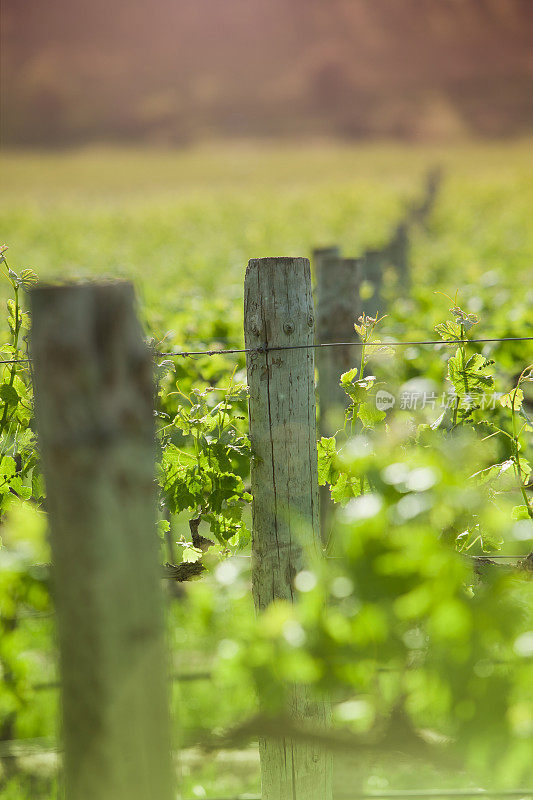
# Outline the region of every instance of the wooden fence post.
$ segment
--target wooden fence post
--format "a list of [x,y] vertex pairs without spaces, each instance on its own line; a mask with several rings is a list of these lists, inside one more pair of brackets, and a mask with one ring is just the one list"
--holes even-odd
[[[265,258],[250,260],[245,277],[245,339],[247,348],[267,347],[269,351],[247,353],[247,368],[249,391],[250,434],[253,454],[251,479],[253,499],[252,580],[255,606],[259,612],[277,599],[293,600],[293,578],[305,566],[305,550],[320,549],[314,372],[314,340],[314,319],[309,260],[302,258]],[[331,800],[331,757],[318,745],[295,741],[281,736],[260,741],[263,800]],[[323,727],[327,722],[327,705],[311,702],[308,690],[300,685],[290,688],[291,712],[298,718]],[[299,349],[271,349],[299,345]]]
[[364,314],[368,316],[375,317],[377,313],[383,314],[384,310],[384,301],[382,296],[383,278],[383,274],[385,262],[385,258],[383,250],[379,249],[370,249],[365,252],[363,259],[363,279],[369,283],[373,289],[373,293],[371,297],[363,299],[362,305]]
[[313,278],[317,287],[318,285],[319,275],[323,270],[323,262],[332,258],[340,258],[341,254],[341,250],[337,245],[333,246],[318,248],[314,248],[312,255],[312,261],[311,265],[314,273]]
[[165,647],[163,607],[156,527],[156,491],[154,473],[153,387],[151,362],[134,309],[134,293],[129,283],[35,288],[31,293],[33,322],[32,343],[35,377],[36,418],[46,484],[53,566],[53,591],[56,605],[61,669],[66,800],[169,800],[176,796],[171,761],[168,681]]
[[396,271],[399,286],[403,293],[407,293],[410,287],[411,282],[410,277],[409,252],[409,233],[408,226],[405,222],[401,222],[397,226],[387,248],[387,253],[388,259]]
[[[362,312],[361,302],[359,293],[362,273],[362,258],[341,258],[336,252],[319,257],[316,263],[317,325],[317,343],[338,342],[358,342],[354,326]],[[345,413],[349,400],[345,392],[340,385],[340,376],[357,364],[358,348],[348,345],[344,347],[317,348],[319,412],[319,431],[321,436],[330,437],[343,426]],[[322,540],[325,545],[330,539],[331,500],[328,486],[320,486],[320,523]]]
[[407,222],[422,225],[426,225],[435,205],[436,200],[443,180],[443,170],[441,166],[435,166],[428,171],[426,175],[424,187],[424,193],[420,201],[413,203],[410,208],[407,217]]
[[[317,267],[317,340],[319,344],[330,342],[358,342],[354,326],[362,312],[359,292],[362,272],[362,258],[343,258],[333,256],[321,259]],[[331,436],[343,423],[347,397],[340,385],[340,375],[355,365],[356,356],[354,347],[348,345],[344,347],[317,348],[317,363],[319,383],[320,434],[326,436]]]

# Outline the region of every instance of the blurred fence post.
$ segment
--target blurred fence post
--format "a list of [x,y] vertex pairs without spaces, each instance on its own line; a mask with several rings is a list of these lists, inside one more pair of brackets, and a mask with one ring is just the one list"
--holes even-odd
[[[252,543],[252,584],[256,608],[260,612],[277,599],[292,601],[294,597],[294,577],[304,568],[306,551],[320,552],[314,376],[314,319],[309,260],[301,258],[266,258],[250,260],[246,273],[244,325],[247,348],[268,348],[268,351],[246,353],[249,391],[250,436],[252,445],[253,538]],[[331,800],[331,758],[321,746],[288,738],[280,729],[280,737],[263,739],[260,743],[263,800]],[[327,704],[312,702],[308,690],[300,685],[288,688],[291,712],[297,719],[323,728],[327,723]],[[298,349],[272,349],[293,345]],[[270,711],[263,700],[263,712]]]
[[408,226],[405,222],[401,222],[397,226],[387,248],[387,253],[388,259],[396,271],[399,288],[402,294],[407,294],[410,288],[411,283],[410,276],[409,251],[409,239]]
[[335,258],[341,258],[341,249],[337,246],[328,246],[330,247],[315,248],[312,253],[312,261],[311,266],[313,270],[313,277],[316,285],[318,286],[319,274],[323,272],[323,262]]
[[[357,341],[354,325],[361,313],[360,287],[362,271],[362,258],[341,258],[338,253],[321,251],[315,263],[317,306],[317,340],[319,344],[330,342],[346,342],[346,347],[317,348],[319,412],[319,431],[321,436],[329,437],[343,427],[345,412],[350,399],[340,385],[340,376],[357,364],[358,348],[349,345]],[[325,545],[329,540],[331,500],[328,486],[320,486],[320,516],[322,540]]]
[[325,436],[331,436],[343,423],[347,397],[340,385],[340,375],[352,368],[357,360],[356,349],[348,343],[357,343],[357,337],[354,326],[362,312],[359,294],[362,270],[362,260],[358,258],[343,258],[334,256],[321,260],[316,268],[317,282],[317,342],[321,344],[331,342],[346,342],[346,347],[317,348],[317,362],[319,385],[320,433]]
[[435,205],[437,197],[443,181],[443,170],[441,166],[435,166],[428,171],[425,178],[424,191],[423,195],[420,201],[412,204],[407,216],[407,222],[422,225],[426,225]]
[[363,297],[362,304],[363,313],[368,316],[373,317],[384,312],[384,302],[382,294],[383,284],[383,277],[386,261],[386,252],[381,249],[371,249],[366,251],[363,257],[363,281],[369,284],[373,292],[370,297]]
[[175,795],[171,757],[168,679],[165,647],[163,605],[156,528],[156,493],[154,471],[153,387],[151,361],[134,309],[134,293],[129,283],[35,288],[31,293],[33,323],[32,343],[35,377],[36,418],[46,484],[53,566],[53,594],[56,602],[61,670],[66,800],[171,800]]

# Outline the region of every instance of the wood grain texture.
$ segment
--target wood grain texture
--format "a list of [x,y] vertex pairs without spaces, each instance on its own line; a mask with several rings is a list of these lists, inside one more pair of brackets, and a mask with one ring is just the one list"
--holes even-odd
[[[302,349],[247,353],[250,427],[252,450],[253,535],[252,546],[252,578],[254,599],[257,610],[262,611],[276,599],[294,601],[293,577],[306,565],[306,551],[320,551],[314,375],[314,349]],[[314,341],[314,316],[309,261],[302,258],[267,258],[249,261],[245,280],[245,335],[247,348],[312,345]],[[286,736],[260,741],[263,800],[328,800],[331,796],[331,758],[320,747],[295,742]],[[291,714],[313,725],[325,726],[328,714],[326,705],[312,702],[306,687],[293,686],[288,689]]]
[[151,362],[134,309],[133,289],[129,284],[40,287],[31,292],[33,327],[31,340],[35,374],[36,419],[46,483],[53,565],[53,589],[57,612],[61,670],[66,800],[170,800],[175,794],[171,767],[169,709],[162,595],[156,529],[156,491],[154,475],[153,385]]

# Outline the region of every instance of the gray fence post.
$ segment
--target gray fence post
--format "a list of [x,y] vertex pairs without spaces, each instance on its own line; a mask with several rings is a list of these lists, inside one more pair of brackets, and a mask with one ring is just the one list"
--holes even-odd
[[[343,427],[345,413],[349,400],[345,392],[340,385],[340,376],[357,364],[358,348],[349,345],[358,341],[354,326],[362,312],[360,296],[360,287],[362,271],[362,258],[342,258],[335,252],[326,254],[322,252],[315,264],[317,305],[317,340],[319,344],[330,342],[347,342],[346,346],[325,347],[317,349],[319,413],[319,431],[321,436],[329,437]],[[325,545],[330,538],[331,501],[328,486],[320,486],[320,515],[322,540]]]
[[364,314],[371,317],[375,317],[378,312],[381,315],[384,311],[384,301],[382,296],[383,282],[383,275],[386,259],[384,251],[380,249],[370,249],[365,252],[363,259],[363,280],[367,282],[372,286],[373,292],[371,297],[363,299],[362,306]]
[[129,283],[35,288],[31,293],[33,323],[32,344],[35,378],[36,418],[46,484],[52,554],[53,590],[57,611],[62,693],[65,787],[67,800],[170,800],[176,796],[171,760],[168,680],[165,646],[162,591],[156,532],[156,491],[154,473],[153,387],[151,361],[134,310],[134,293]]
[[[293,578],[304,568],[306,550],[320,550],[314,375],[314,338],[314,317],[309,261],[302,258],[263,258],[249,261],[245,280],[245,339],[247,348],[268,347],[268,352],[247,353],[247,367],[249,391],[250,434],[253,455],[251,476],[253,499],[252,582],[256,608],[260,611],[277,599],[294,600]],[[261,740],[260,745],[263,800],[331,800],[331,757],[318,745],[291,740],[280,733],[280,737]],[[305,686],[292,686],[290,690],[291,712],[298,718],[322,727],[326,724],[327,710],[325,705],[312,702]],[[270,349],[296,345],[298,349]]]
[[408,225],[404,222],[398,224],[387,248],[387,255],[390,262],[396,272],[400,289],[404,293],[408,292],[411,284],[410,275],[409,252],[409,236]]
[[317,279],[317,342],[321,344],[332,342],[347,342],[346,346],[317,348],[317,356],[320,421],[320,434],[326,436],[330,436],[343,425],[345,409],[347,405],[347,397],[340,385],[340,375],[352,368],[356,362],[356,349],[348,343],[357,343],[357,337],[354,326],[362,312],[359,292],[362,272],[362,260],[358,258],[343,258],[334,256],[321,259],[316,269]]

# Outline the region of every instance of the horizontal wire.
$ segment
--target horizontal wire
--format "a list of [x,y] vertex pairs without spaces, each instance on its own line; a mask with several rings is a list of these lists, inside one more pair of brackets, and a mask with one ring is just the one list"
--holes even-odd
[[[172,683],[177,682],[197,682],[211,680],[214,674],[210,671],[201,672],[197,672],[175,673],[169,676]],[[31,687],[34,691],[39,691],[56,690],[61,688],[61,682],[58,680],[52,680],[33,684]]]
[[[479,789],[465,790],[455,789],[443,790],[394,790],[368,793],[360,792],[336,795],[337,800],[409,800],[416,798],[434,798],[438,800],[450,800],[454,798],[467,798],[482,797],[494,800],[501,798],[520,798],[525,799],[533,797],[533,790],[508,790],[494,791]],[[231,797],[207,797],[206,800],[261,800],[261,794],[242,794]]]
[[[527,562],[532,553],[530,553],[523,555],[515,555],[497,554],[487,553],[479,555],[474,555],[467,553],[456,551],[456,554],[475,561],[480,560],[487,560],[498,559],[512,561],[519,560]],[[342,560],[343,556],[325,556],[325,560]],[[251,558],[251,556],[242,556],[238,555],[233,557],[246,558]]]
[[489,553],[479,554],[475,555],[458,551],[460,555],[470,558],[477,559],[525,559],[531,554],[523,555],[506,555]]
[[452,345],[482,343],[518,342],[533,341],[533,336],[526,337],[514,337],[467,339],[461,340],[454,339],[448,340],[398,341],[368,342],[364,343],[351,341],[343,342],[331,342],[295,345],[283,345],[273,346],[263,345],[253,348],[194,351],[173,351],[159,354],[163,357],[191,357],[205,355],[210,356],[249,353],[262,353],[285,350],[310,349],[316,349],[324,347],[342,347],[353,346],[358,347],[365,346],[382,347],[440,345]]
[[[324,347],[345,347],[352,346],[359,347],[363,346],[362,342],[346,341],[348,342],[331,342],[296,345],[283,345],[273,346],[263,345],[253,348],[245,348],[187,351],[174,351],[158,353],[158,357],[183,357],[210,356],[255,353],[264,353],[285,350],[310,349],[316,349]],[[485,343],[520,342],[533,341],[533,336],[522,337],[484,338],[459,340],[455,339],[449,340],[396,341],[368,342],[364,343],[365,347],[390,347],[413,346],[450,345]],[[23,359],[0,360],[0,364],[30,363],[30,358],[21,358]]]
[[[458,555],[473,559],[492,559],[496,558],[513,560],[517,559],[521,559],[525,560],[532,553],[520,554],[497,554],[488,552],[480,554],[472,554],[459,551],[456,551]],[[53,562],[35,562],[27,565],[27,569],[49,569],[53,566]],[[251,559],[251,554],[243,554],[237,553],[229,557],[232,558]],[[324,559],[329,560],[341,559],[343,556],[338,556],[326,555]],[[38,616],[48,617],[52,612],[46,612],[42,614],[40,612]],[[37,616],[32,614],[32,617]]]
[[[368,793],[360,792],[336,795],[337,800],[411,800],[411,798],[434,798],[438,800],[450,800],[454,798],[466,798],[483,797],[492,800],[499,798],[523,798],[523,800],[533,797],[533,790],[510,790],[494,791],[479,789],[465,790],[455,789],[443,790],[394,790]],[[242,794],[231,797],[207,797],[206,800],[261,800],[261,794]]]

